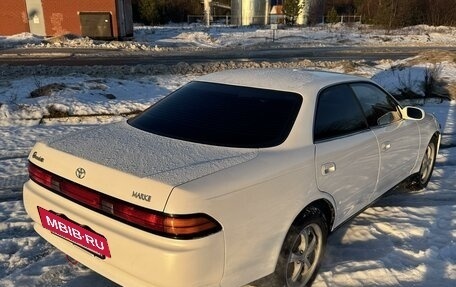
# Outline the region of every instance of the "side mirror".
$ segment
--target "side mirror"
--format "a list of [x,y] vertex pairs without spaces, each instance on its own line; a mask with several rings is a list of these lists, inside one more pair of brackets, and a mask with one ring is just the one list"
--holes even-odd
[[401,110],[402,118],[408,120],[421,120],[425,117],[425,113],[422,109],[415,107],[414,107],[409,106],[405,107]]

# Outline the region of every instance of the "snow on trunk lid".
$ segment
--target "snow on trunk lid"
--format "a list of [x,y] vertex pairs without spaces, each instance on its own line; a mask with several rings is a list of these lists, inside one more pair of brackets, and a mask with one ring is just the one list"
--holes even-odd
[[[256,157],[257,149],[250,149],[223,147],[200,144],[173,139],[145,132],[132,127],[125,122],[101,126],[49,141],[48,146],[79,158],[112,169],[111,173],[121,172],[133,176],[130,178],[137,178],[135,182],[147,182],[153,186],[160,186],[159,190],[168,189],[195,179],[250,160]],[[137,191],[147,195],[149,191],[142,189]],[[96,172],[104,171],[100,166]]]

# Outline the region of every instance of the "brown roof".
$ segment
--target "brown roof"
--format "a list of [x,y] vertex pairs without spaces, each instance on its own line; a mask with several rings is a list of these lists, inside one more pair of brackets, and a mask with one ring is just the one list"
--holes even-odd
[[283,10],[282,7],[284,6],[280,5],[274,5],[271,10],[270,13],[270,14],[281,15],[283,14]]

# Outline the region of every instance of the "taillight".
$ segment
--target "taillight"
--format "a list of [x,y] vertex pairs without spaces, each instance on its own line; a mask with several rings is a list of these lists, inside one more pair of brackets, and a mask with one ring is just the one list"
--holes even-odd
[[92,190],[85,187],[63,179],[59,178],[60,185],[59,186],[59,191],[72,199],[77,202],[82,203],[94,208],[99,208],[101,200],[101,194],[97,193]]
[[101,195],[98,193],[81,185],[74,183],[56,175],[49,172],[29,162],[28,170],[30,178],[37,183],[53,191],[64,195],[72,199],[77,202],[82,203],[89,206],[94,208],[98,208],[100,204],[101,199]]
[[36,165],[29,163],[28,169],[30,178],[32,179],[39,184],[43,185],[50,188],[52,187],[52,175],[46,171],[42,169],[37,167]]
[[167,237],[179,239],[191,239],[206,236],[217,232],[221,230],[221,225],[207,214],[173,215],[154,211],[117,199],[63,178],[45,170],[30,162],[28,167],[30,179],[42,186],[52,191],[76,202],[98,212],[144,230]]
[[214,222],[207,218],[203,216],[198,217],[196,216],[189,218],[167,218],[164,222],[164,228],[166,233],[178,235],[189,235],[203,232],[206,230],[215,228],[218,226]]

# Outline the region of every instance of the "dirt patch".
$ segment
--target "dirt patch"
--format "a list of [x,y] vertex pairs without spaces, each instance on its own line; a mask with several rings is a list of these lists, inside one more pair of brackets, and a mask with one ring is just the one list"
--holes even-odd
[[6,80],[0,80],[0,87],[11,87],[11,82]]
[[364,65],[364,63],[362,63],[354,61],[343,61],[339,62],[340,66],[345,72],[346,73],[353,73],[357,71],[360,66]]
[[64,109],[61,108],[56,105],[51,105],[47,107],[47,108],[49,115],[50,118],[56,118],[67,117],[70,115],[68,110]]
[[456,100],[456,83],[450,83],[446,88],[446,89],[448,92],[449,96],[452,100]]
[[108,100],[112,100],[116,99],[116,96],[112,94],[104,94],[102,95],[108,99]]
[[77,39],[81,38],[82,37],[72,34],[62,34],[64,35],[60,35],[53,37],[48,38],[42,42],[46,43],[54,44],[57,43],[61,43]]
[[46,97],[52,96],[53,93],[61,91],[65,89],[67,87],[63,84],[57,83],[53,83],[38,88],[31,92],[30,95],[31,98],[34,98],[48,96]]
[[421,53],[415,58],[409,61],[409,64],[417,65],[424,62],[432,63],[433,64],[437,64],[443,62],[447,62],[452,63],[456,62],[456,52],[437,50],[430,50]]

